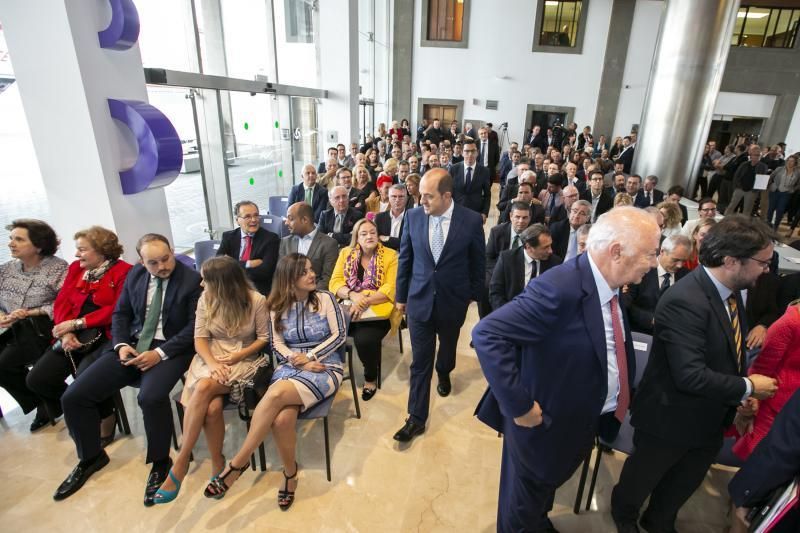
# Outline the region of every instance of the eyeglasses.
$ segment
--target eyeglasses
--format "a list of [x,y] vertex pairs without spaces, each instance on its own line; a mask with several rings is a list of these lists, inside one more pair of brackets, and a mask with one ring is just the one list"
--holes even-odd
[[763,269],[768,269],[770,268],[771,260],[767,261],[761,260],[754,257],[748,257],[744,259],[749,259],[757,262],[761,265]]
[[252,214],[254,215],[249,215],[241,216],[243,215],[238,215],[238,218],[240,218],[244,220],[254,220],[259,218],[259,214]]
[[464,148],[463,153],[475,153],[478,151],[475,149],[465,149]]
[[714,207],[710,208],[708,208],[698,209],[699,212],[713,212],[717,209]]

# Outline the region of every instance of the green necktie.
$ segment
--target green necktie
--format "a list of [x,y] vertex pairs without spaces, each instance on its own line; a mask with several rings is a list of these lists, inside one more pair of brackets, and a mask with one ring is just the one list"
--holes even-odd
[[157,329],[161,313],[163,289],[162,288],[162,278],[156,277],[156,289],[150,305],[147,310],[143,326],[136,347],[137,352],[141,353],[150,349],[153,340]]
[[310,205],[312,205],[313,197],[313,188],[309,188],[305,190],[305,202]]
[[517,249],[520,245],[520,239],[519,235],[515,235],[515,237],[514,237],[511,249],[513,250]]

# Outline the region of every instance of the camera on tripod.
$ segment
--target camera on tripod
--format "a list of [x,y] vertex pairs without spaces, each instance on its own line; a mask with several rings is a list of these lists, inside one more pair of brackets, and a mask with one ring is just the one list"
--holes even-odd
[[504,122],[500,124],[499,128],[504,130],[508,128],[508,122]]

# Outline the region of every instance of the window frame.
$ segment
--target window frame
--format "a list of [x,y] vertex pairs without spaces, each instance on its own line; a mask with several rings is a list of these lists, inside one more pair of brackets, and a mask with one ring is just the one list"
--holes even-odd
[[468,48],[469,26],[471,4],[471,0],[463,0],[462,34],[460,41],[431,40],[427,39],[429,18],[430,0],[422,0],[421,5],[420,45],[422,47],[455,48]]
[[[773,17],[775,11],[779,11],[773,31],[777,30],[777,24],[782,17],[780,12],[785,11],[789,12],[790,23],[796,11],[800,11],[800,7],[763,6],[761,5],[740,5],[737,11],[737,16],[740,11],[744,10],[745,16],[738,34],[734,33],[731,37],[736,39],[736,44],[731,43],[731,48],[742,49],[754,49],[783,50],[788,51],[795,50],[798,45],[798,35],[800,32],[800,23],[796,26],[794,35],[791,38],[792,42],[791,46],[786,47],[782,46],[764,46],[764,42],[766,41],[770,23]],[[751,8],[770,10],[765,27],[765,31],[762,35],[761,45],[757,46],[745,46],[741,43],[747,27],[747,14]]]
[[561,46],[543,45],[539,44],[544,17],[544,9],[547,0],[536,0],[535,11],[534,32],[533,37],[532,52],[541,53],[583,54],[583,48],[584,36],[587,23],[590,0],[581,0],[581,12],[578,21],[578,26],[575,41],[575,46]]
[[[308,44],[312,44],[315,42],[314,19],[314,12],[313,5],[306,0],[284,0],[284,23],[285,39],[287,43]],[[302,4],[303,10],[310,18],[307,17],[305,21],[295,20],[298,10],[300,4]],[[301,22],[306,22],[307,27],[309,19],[311,32],[300,32]],[[295,34],[290,33],[290,28],[292,21],[296,24],[298,32]]]

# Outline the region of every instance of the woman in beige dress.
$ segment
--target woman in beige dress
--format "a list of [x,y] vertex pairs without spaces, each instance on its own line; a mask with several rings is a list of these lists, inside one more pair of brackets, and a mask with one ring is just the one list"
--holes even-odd
[[195,325],[195,348],[197,352],[187,372],[181,402],[185,407],[182,447],[167,478],[155,496],[155,504],[168,503],[176,498],[182,482],[188,471],[191,452],[203,428],[212,462],[212,475],[220,472],[226,466],[222,450],[225,432],[223,410],[226,395],[233,404],[240,401],[244,384],[254,376],[259,366],[266,364],[266,359],[260,353],[268,343],[268,316],[265,297],[256,291],[237,261],[227,256],[211,258],[203,264],[202,271],[204,291],[198,302]]

